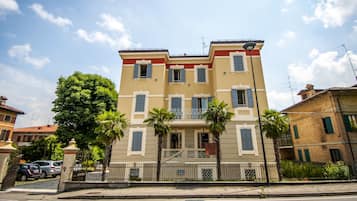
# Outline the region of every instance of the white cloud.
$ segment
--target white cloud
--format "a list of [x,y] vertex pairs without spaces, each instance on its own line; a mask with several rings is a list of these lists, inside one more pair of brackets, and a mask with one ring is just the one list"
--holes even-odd
[[19,7],[16,1],[17,0],[0,0],[0,15],[4,15],[8,13],[9,12],[18,12],[18,13],[20,12]]
[[[326,88],[336,86],[348,86],[352,85],[355,81],[351,67],[349,63],[347,55],[338,56],[338,52],[334,51],[324,52],[320,52],[316,49],[312,49],[310,53],[312,60],[310,64],[289,64],[288,69],[289,74],[294,81],[303,85],[310,83],[314,84],[318,88]],[[357,55],[350,52],[350,56],[353,64],[357,67]]]
[[355,15],[357,11],[357,1],[355,0],[319,0],[314,10],[314,14],[311,16],[303,16],[302,18],[305,23],[309,23],[313,21],[318,20],[322,22],[325,28],[332,27],[338,27],[342,26],[349,17]]
[[36,58],[31,56],[32,49],[30,44],[26,44],[22,45],[15,45],[11,47],[8,51],[8,55],[11,57],[15,58],[30,64],[34,66],[35,68],[40,69],[42,68],[49,63],[50,63],[50,59],[46,57]]
[[288,9],[287,8],[283,8],[279,11],[281,11],[281,13],[287,13],[288,11]]
[[293,101],[297,102],[296,100],[299,100],[298,96],[295,94],[292,96],[291,92],[287,92],[274,90],[270,90],[272,91],[268,91],[267,96],[268,96],[269,108],[280,110],[285,108],[293,104],[295,102]]
[[101,74],[110,74],[110,72],[111,72],[109,67],[105,66],[89,66],[89,68]]
[[71,25],[72,25],[72,21],[70,19],[57,16],[57,17],[45,10],[41,4],[35,3],[30,6],[30,7],[38,16],[47,21],[61,27],[65,27]]
[[294,0],[286,0],[284,1],[286,5],[287,3],[288,5],[294,3]]
[[52,122],[53,113],[51,112],[52,104],[53,99],[54,101],[55,96],[54,92],[56,87],[55,83],[49,81],[44,79],[39,78],[28,73],[17,69],[16,67],[3,64],[0,63],[0,77],[1,95],[7,96],[8,99],[7,104],[15,107],[25,112],[25,115],[20,115],[16,122],[16,127],[33,126],[41,125],[49,123],[53,123]]
[[115,31],[119,33],[125,33],[125,31],[124,24],[120,21],[109,14],[104,14],[106,13],[102,14],[101,13],[100,17],[102,20],[101,22],[97,22],[97,24],[106,29],[110,31]]
[[126,30],[124,24],[118,19],[114,17],[109,14],[100,14],[101,21],[96,23],[98,25],[103,28],[110,32],[106,32],[98,31],[90,32],[84,29],[78,29],[76,32],[77,36],[87,42],[92,43],[99,43],[111,46],[112,48],[125,49],[132,47],[138,47],[141,45],[137,43],[135,43],[131,40],[131,36],[129,34]]
[[282,36],[280,40],[275,44],[280,47],[285,47],[289,41],[290,41],[296,38],[296,33],[292,31],[286,31]]

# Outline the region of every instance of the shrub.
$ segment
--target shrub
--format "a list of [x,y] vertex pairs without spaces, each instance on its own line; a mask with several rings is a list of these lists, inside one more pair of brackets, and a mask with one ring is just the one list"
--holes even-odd
[[335,164],[330,162],[325,165],[324,167],[324,171],[323,173],[326,178],[333,179],[348,179],[350,175],[349,171],[349,167],[345,165],[342,161],[340,161],[336,163]]
[[323,177],[323,167],[310,163],[298,163],[291,161],[282,161],[281,164],[281,170],[284,177],[289,178],[296,178],[300,179],[307,178],[319,178]]

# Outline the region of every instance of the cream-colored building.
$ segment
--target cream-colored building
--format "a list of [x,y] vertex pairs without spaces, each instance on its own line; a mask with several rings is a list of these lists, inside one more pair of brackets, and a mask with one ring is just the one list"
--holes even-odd
[[[120,50],[119,54],[123,62],[122,67],[121,81],[118,104],[118,110],[125,113],[130,122],[129,128],[125,132],[125,136],[118,142],[114,143],[111,156],[109,180],[115,181],[122,180],[155,180],[157,155],[157,138],[154,134],[153,128],[146,126],[143,122],[148,116],[149,111],[154,108],[166,108],[176,114],[176,119],[171,123],[172,129],[171,133],[164,137],[163,142],[161,180],[216,180],[216,156],[207,154],[205,147],[213,142],[213,136],[209,133],[207,124],[202,118],[202,114],[207,108],[209,102],[214,98],[227,103],[234,114],[232,121],[227,124],[227,129],[221,137],[222,179],[227,180],[265,180],[265,175],[261,139],[257,122],[257,112],[252,74],[252,63],[253,65],[260,110],[261,112],[268,108],[267,100],[261,61],[261,51],[264,41],[211,41],[208,55],[194,55],[170,56],[168,50]],[[268,165],[271,178],[277,178],[272,142],[264,137]],[[245,50],[242,46],[248,42],[256,42],[254,50]]]

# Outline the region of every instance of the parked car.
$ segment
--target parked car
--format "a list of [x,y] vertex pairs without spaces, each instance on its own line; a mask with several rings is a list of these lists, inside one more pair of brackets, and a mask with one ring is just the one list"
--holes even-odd
[[17,176],[16,179],[18,180],[25,181],[29,179],[30,178],[36,179],[36,180],[40,178],[41,174],[41,170],[39,165],[38,164],[30,163],[26,163],[24,164],[20,164],[17,172]]
[[55,177],[61,174],[61,167],[62,165],[60,161],[41,160],[40,160],[32,162],[35,163],[39,165],[41,170],[41,178],[45,178],[50,176]]

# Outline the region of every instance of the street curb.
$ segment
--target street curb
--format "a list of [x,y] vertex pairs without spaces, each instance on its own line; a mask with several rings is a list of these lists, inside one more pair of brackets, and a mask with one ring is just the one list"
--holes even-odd
[[58,199],[88,199],[92,200],[103,199],[175,199],[198,198],[266,198],[289,197],[310,197],[329,196],[352,195],[357,195],[357,191],[353,192],[345,192],[323,193],[308,193],[280,194],[227,194],[205,195],[151,195],[91,195],[85,196],[87,195],[70,196],[62,197],[58,197]]

